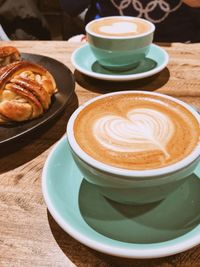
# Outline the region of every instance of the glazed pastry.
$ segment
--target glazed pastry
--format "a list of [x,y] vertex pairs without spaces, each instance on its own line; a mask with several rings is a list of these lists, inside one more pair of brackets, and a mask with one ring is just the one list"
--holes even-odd
[[39,65],[30,62],[24,61],[20,61],[8,65],[0,69],[0,123],[4,124],[16,121],[18,122],[33,119],[41,115],[49,108],[51,101],[51,97],[56,91],[56,86],[55,81],[53,77],[46,69]]
[[21,60],[20,59],[20,54],[18,50],[14,47],[10,46],[2,46],[4,47],[0,47],[0,67],[3,67],[13,62]]

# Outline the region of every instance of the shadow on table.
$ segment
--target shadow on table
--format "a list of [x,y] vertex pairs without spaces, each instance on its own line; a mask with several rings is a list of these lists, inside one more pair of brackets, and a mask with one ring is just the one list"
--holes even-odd
[[56,142],[65,134],[67,122],[69,118],[72,113],[78,106],[78,99],[76,95],[77,94],[73,94],[67,105],[67,106],[63,112],[51,121],[39,128],[34,131],[27,134],[22,137],[21,138],[5,144],[0,146],[0,174],[5,172],[16,168],[35,158],[46,150],[50,147]]
[[[123,267],[145,267],[166,266],[171,267],[176,265],[174,264],[180,262],[184,259],[184,266],[191,266],[189,254],[191,253],[191,249],[188,252],[182,253],[176,255],[163,258],[149,259],[129,259],[107,255],[103,253],[98,252],[83,245],[77,241],[65,232],[55,221],[48,210],[47,212],[48,219],[51,231],[57,243],[63,252],[75,265],[80,266],[90,266]],[[186,253],[187,253],[188,257],[186,257]]]
[[138,80],[132,81],[128,81],[124,82],[120,81],[108,81],[92,78],[83,74],[76,70],[75,71],[74,73],[76,81],[79,84],[84,88],[93,92],[98,93],[107,93],[115,91],[133,90],[137,90],[154,91],[159,89],[167,83],[170,77],[170,73],[168,68],[166,68],[159,73],[150,77]]

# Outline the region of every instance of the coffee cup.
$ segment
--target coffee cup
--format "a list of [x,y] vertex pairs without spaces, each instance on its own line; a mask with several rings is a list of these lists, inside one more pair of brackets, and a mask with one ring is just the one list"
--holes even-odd
[[75,162],[86,180],[95,185],[104,196],[115,201],[126,204],[145,204],[160,201],[165,198],[185,182],[194,171],[199,162],[200,156],[200,115],[190,106],[182,101],[169,96],[153,92],[137,91],[123,91],[106,94],[99,96],[90,100],[78,108],[71,116],[67,126],[67,135],[69,146]]
[[113,16],[111,17],[106,17],[94,20],[90,22],[86,25],[86,29],[87,39],[90,46],[92,52],[100,65],[110,70],[123,71],[136,67],[140,61],[144,59],[148,53],[152,42],[154,33],[155,27],[152,23],[144,19],[134,17],[124,16]]

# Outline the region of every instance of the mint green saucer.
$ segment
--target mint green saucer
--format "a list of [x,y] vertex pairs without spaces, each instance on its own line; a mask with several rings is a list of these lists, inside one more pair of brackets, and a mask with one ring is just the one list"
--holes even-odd
[[113,71],[103,68],[98,62],[92,53],[89,45],[85,43],[85,45],[75,50],[71,58],[72,63],[76,69],[82,73],[94,78],[105,80],[116,81],[124,81],[135,80],[145,78],[153,75],[159,72],[165,68],[167,64],[169,59],[168,55],[164,49],[154,44],[150,45],[150,50],[146,58],[139,63],[136,67],[127,71]]
[[[67,143],[66,137],[63,137],[55,146],[51,152],[44,166],[42,178],[42,186],[44,198],[50,212],[58,224],[67,232],[76,239],[87,246],[99,251],[112,255],[133,258],[147,258],[160,257],[170,255],[184,251],[200,243],[200,181],[196,175],[191,175],[191,179],[162,202],[154,204],[141,206],[127,206],[114,202],[103,197],[92,185],[85,181],[76,166],[71,156]],[[200,167],[196,172],[200,173]]]

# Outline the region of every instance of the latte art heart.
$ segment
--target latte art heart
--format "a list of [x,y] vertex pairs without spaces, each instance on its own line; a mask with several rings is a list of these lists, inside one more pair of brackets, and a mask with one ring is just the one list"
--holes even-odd
[[109,166],[131,170],[148,170],[165,167],[176,163],[188,156],[196,147],[200,140],[200,127],[199,122],[189,110],[174,100],[160,94],[137,92],[118,92],[107,96],[105,95],[83,107],[76,118],[73,129],[76,140],[82,151],[94,159]]
[[135,23],[128,22],[124,22],[120,21],[122,22],[116,22],[109,26],[104,26],[100,27],[100,31],[105,33],[114,34],[132,33],[136,33],[137,31],[137,24]]
[[139,34],[143,34],[148,32],[152,29],[152,25],[150,25],[148,21],[142,20],[140,18],[128,17],[124,18],[120,16],[116,16],[118,17],[106,17],[92,21],[86,27],[86,31],[93,33],[100,35],[112,37],[128,37],[135,36]]
[[107,115],[98,119],[95,123],[93,127],[93,132],[95,137],[100,144],[108,149],[113,151],[124,152],[141,152],[153,150],[160,150],[166,157],[170,157],[166,148],[169,141],[173,135],[174,131],[174,126],[170,118],[164,114],[158,111],[146,108],[140,108],[131,110],[127,113],[126,117],[117,116],[113,115]]

